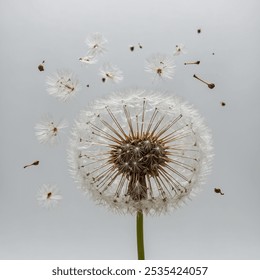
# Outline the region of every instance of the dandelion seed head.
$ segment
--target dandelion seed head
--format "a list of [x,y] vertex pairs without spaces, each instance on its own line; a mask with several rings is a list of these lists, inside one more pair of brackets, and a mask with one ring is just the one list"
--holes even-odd
[[212,154],[212,145],[211,135],[204,122],[195,109],[179,100],[177,97],[164,95],[160,93],[141,90],[131,90],[120,93],[115,93],[104,99],[97,100],[86,110],[81,112],[72,132],[69,150],[69,161],[71,173],[84,192],[89,193],[99,203],[107,206],[112,209],[122,213],[133,213],[141,209],[146,213],[159,214],[178,207],[184,203],[199,189],[210,169]]

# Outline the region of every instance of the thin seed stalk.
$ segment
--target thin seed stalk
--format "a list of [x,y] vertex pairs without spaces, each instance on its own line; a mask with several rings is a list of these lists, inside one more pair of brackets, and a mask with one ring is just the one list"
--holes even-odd
[[142,210],[138,210],[137,213],[136,219],[137,239],[137,246],[138,260],[145,260],[144,242],[143,235],[143,214]]

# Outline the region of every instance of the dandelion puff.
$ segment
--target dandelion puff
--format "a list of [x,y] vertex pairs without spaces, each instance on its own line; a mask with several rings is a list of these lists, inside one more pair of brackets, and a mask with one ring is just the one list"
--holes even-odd
[[90,55],[94,55],[94,56],[102,54],[106,51],[106,49],[105,47],[107,43],[107,40],[102,34],[98,33],[94,33],[87,37],[86,41],[85,41],[88,47],[88,54]]
[[158,53],[156,54],[154,54],[147,58],[146,61],[145,71],[151,73],[155,75],[155,78],[160,78],[160,79],[164,78],[171,79],[173,78],[175,65],[174,64],[173,58],[170,56]]
[[79,81],[78,80],[72,72],[62,70],[58,70],[54,75],[47,77],[47,82],[46,80],[47,86],[47,91],[50,95],[55,97],[59,100],[64,102],[75,96],[75,94],[79,91],[80,87]]
[[212,156],[212,144],[211,135],[203,120],[192,106],[188,105],[175,96],[169,96],[157,92],[142,90],[130,90],[115,93],[103,99],[96,100],[86,110],[82,111],[73,128],[68,153],[68,158],[71,174],[84,192],[89,194],[100,204],[121,213],[154,214],[160,214],[179,207],[184,204],[198,191],[210,169]]
[[67,127],[67,122],[63,120],[55,121],[52,116],[48,115],[44,117],[43,117],[41,121],[35,125],[35,135],[39,142],[45,144],[45,143],[56,144],[60,141],[60,135],[62,130]]
[[179,44],[177,45],[176,45],[174,53],[175,56],[182,54],[186,54],[187,52],[185,47],[184,44]]
[[45,184],[41,186],[37,194],[37,199],[39,203],[40,206],[46,208],[52,208],[56,207],[62,198],[62,197],[60,194],[60,192],[56,185]]
[[118,83],[123,80],[123,74],[121,70],[115,65],[113,65],[109,63],[104,63],[100,69],[100,73],[103,82],[110,81],[115,82],[113,83]]

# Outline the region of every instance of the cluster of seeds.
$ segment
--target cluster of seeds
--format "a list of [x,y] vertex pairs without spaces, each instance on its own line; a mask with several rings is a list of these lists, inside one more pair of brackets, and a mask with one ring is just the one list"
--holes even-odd
[[[145,206],[148,212],[157,207],[162,210],[167,208],[166,204],[160,206],[160,201],[166,202],[173,201],[172,205],[177,205],[184,195],[189,195],[196,180],[202,161],[200,157],[201,148],[197,143],[198,135],[193,128],[193,122],[188,121],[181,113],[175,114],[173,119],[158,106],[153,108],[149,113],[145,106],[149,104],[145,95],[141,112],[132,113],[127,102],[116,109],[122,112],[120,117],[107,106],[104,107],[110,117],[109,121],[102,120],[101,116],[103,112],[96,116],[99,123],[87,120],[88,129],[96,141],[90,144],[109,148],[104,152],[96,154],[89,150],[89,154],[77,153],[79,163],[78,168],[82,177],[88,180],[84,185],[95,185],[95,189],[104,199],[108,205],[110,200],[114,203],[122,202],[127,203],[133,202],[132,208],[126,207],[130,212],[140,208],[144,202],[150,204]],[[172,79],[175,73],[174,57],[188,53],[183,43],[178,43],[171,54],[153,53],[146,60],[145,71],[151,74],[156,80]],[[69,100],[79,92],[81,85],[76,75],[70,71],[59,70],[52,75],[47,77],[47,92],[62,102]],[[55,121],[51,116],[35,125],[35,134],[40,143],[58,143],[61,132],[67,125],[64,121]],[[89,66],[97,63],[107,50],[107,40],[101,33],[94,33],[86,38],[87,51],[79,60],[82,64]],[[124,77],[120,68],[114,64],[106,61],[99,69],[99,74],[103,83],[109,82],[120,83]],[[209,89],[215,88],[215,84],[205,81],[194,74],[193,77],[207,85]],[[143,50],[143,44],[139,43],[135,45],[130,45],[131,52],[137,49]],[[184,65],[200,65],[200,60],[185,62]],[[38,67],[39,72],[45,71],[45,59]],[[46,201],[50,201],[52,191],[45,191]],[[38,165],[40,161],[36,161],[31,164],[25,165],[24,168]],[[84,137],[80,137],[80,144],[84,143]],[[201,29],[197,29],[197,34],[201,33]],[[221,105],[225,107],[226,103],[222,101]],[[116,190],[111,186],[117,184]],[[127,123],[128,131],[124,130]],[[44,191],[49,186],[45,184]],[[90,170],[91,165],[95,170]],[[85,139],[86,143],[90,141]]]

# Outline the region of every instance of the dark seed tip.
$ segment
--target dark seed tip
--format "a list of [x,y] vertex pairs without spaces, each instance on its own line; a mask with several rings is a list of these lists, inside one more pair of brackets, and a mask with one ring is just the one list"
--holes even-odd
[[208,84],[208,86],[211,90],[212,89],[215,87],[215,84],[211,83],[212,84]]
[[38,67],[39,72],[40,71],[44,71],[44,67],[41,63]]

